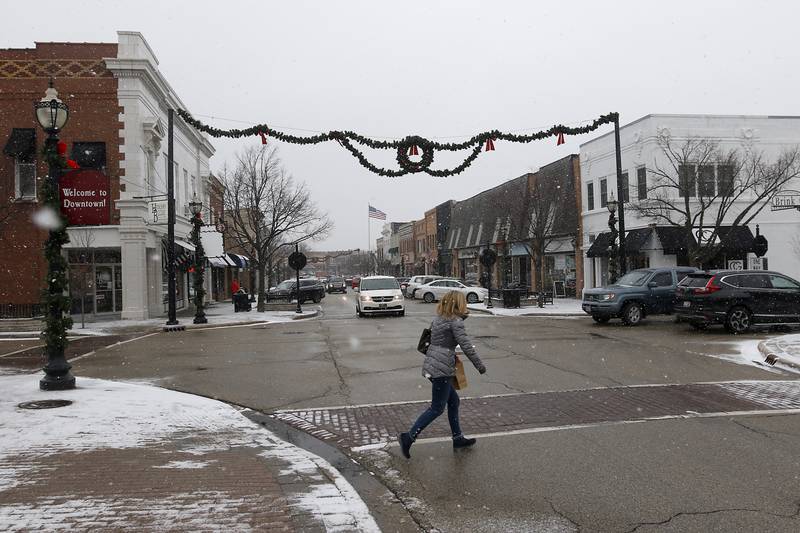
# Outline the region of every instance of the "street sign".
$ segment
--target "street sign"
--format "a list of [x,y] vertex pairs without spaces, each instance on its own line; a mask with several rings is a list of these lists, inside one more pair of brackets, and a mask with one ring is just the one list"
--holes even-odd
[[296,251],[289,255],[288,262],[291,268],[298,271],[302,269],[306,266],[307,262],[306,256],[302,253]]
[[744,261],[742,260],[729,260],[728,263],[728,270],[744,270]]
[[777,211],[791,209],[796,209],[800,210],[800,191],[790,190],[784,190],[773,196],[771,203],[771,211]]

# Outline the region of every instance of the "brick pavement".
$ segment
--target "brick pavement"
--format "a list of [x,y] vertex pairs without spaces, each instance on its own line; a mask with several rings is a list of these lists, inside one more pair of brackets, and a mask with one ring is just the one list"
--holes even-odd
[[[586,390],[517,394],[477,398],[462,398],[460,409],[462,430],[467,434],[484,434],[550,427],[644,420],[662,417],[699,416],[705,414],[786,409],[800,409],[800,381],[744,382],[600,388]],[[393,441],[398,432],[406,431],[426,406],[428,402],[408,402],[393,404],[279,411],[273,414],[276,418],[318,437],[343,447],[354,448]],[[450,436],[447,418],[443,414],[426,429],[423,438]]]
[[[292,445],[247,420],[232,407],[213,401],[151,387],[82,378],[82,390],[43,393],[36,390],[36,376],[1,376],[0,380],[10,395],[0,399],[0,531],[58,530],[105,531],[374,531],[378,529],[354,489],[324,460]],[[19,409],[16,402],[57,397],[75,401],[64,408],[34,411]]]

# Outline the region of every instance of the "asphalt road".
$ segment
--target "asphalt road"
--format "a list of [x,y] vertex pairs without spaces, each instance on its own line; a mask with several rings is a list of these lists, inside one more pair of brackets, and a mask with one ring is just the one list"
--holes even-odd
[[[489,370],[483,377],[468,368],[470,384],[462,396],[473,398],[468,416],[487,429],[474,449],[453,453],[448,442],[435,439],[417,441],[410,462],[401,457],[396,446],[359,450],[336,444],[372,471],[400,497],[421,525],[447,531],[564,531],[731,530],[798,531],[800,416],[784,410],[761,414],[737,414],[641,421],[634,412],[613,412],[616,422],[575,426],[567,415],[592,410],[590,389],[636,390],[637,386],[735,381],[795,379],[772,369],[733,363],[739,341],[719,330],[699,332],[674,324],[669,317],[655,317],[636,329],[615,324],[599,325],[584,317],[545,318],[541,317],[500,318],[474,315],[467,320],[467,328]],[[74,363],[75,375],[150,381],[162,386],[214,397],[262,411],[316,412],[308,409],[390,403],[366,426],[377,435],[393,424],[409,423],[425,403],[407,404],[429,399],[429,384],[420,375],[421,356],[414,350],[421,330],[432,318],[435,306],[409,301],[405,317],[356,318],[354,294],[329,296],[322,301],[320,318],[281,324],[199,330],[157,335],[101,350]],[[515,409],[532,410],[540,397],[525,393],[584,391],[581,404],[555,398],[557,408],[544,431],[509,431],[508,417]],[[499,405],[480,397],[510,395]]]

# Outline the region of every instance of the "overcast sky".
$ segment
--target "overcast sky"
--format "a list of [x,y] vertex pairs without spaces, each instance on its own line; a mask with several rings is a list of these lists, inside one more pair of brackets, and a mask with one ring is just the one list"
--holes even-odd
[[[159,58],[161,71],[196,117],[225,129],[262,122],[297,133],[308,130],[350,129],[366,135],[399,138],[409,134],[460,139],[488,129],[535,131],[557,123],[577,124],[614,110],[620,112],[623,124],[649,113],[799,114],[800,57],[797,34],[800,6],[797,2],[676,1],[666,2],[543,2],[429,1],[375,2],[161,1],[114,2],[102,1],[56,2],[47,0],[13,4],[13,17],[5,5],[0,20],[0,47],[32,47],[35,41],[116,42],[116,29],[141,31]],[[367,244],[367,203],[371,203],[397,222],[421,218],[424,211],[447,199],[460,200],[579,150],[592,133],[556,147],[555,138],[523,146],[498,142],[495,152],[484,153],[463,175],[437,179],[424,174],[389,179],[373,175],[335,143],[313,146],[280,145],[281,158],[289,172],[309,185],[318,204],[336,223],[330,238],[312,246],[316,249],[364,248]],[[217,151],[211,165],[216,171],[246,145],[260,143],[256,140],[214,140]],[[381,223],[372,222],[373,245]],[[388,165],[392,158],[376,156],[374,161]]]

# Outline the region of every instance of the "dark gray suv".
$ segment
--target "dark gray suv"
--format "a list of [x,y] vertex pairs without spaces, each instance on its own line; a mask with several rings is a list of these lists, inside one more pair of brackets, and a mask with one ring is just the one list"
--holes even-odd
[[672,313],[676,296],[677,284],[689,274],[698,270],[692,267],[640,268],[627,273],[614,284],[600,288],[584,289],[582,309],[598,323],[606,323],[612,318],[621,318],[626,325],[632,326],[637,325],[648,315]]

